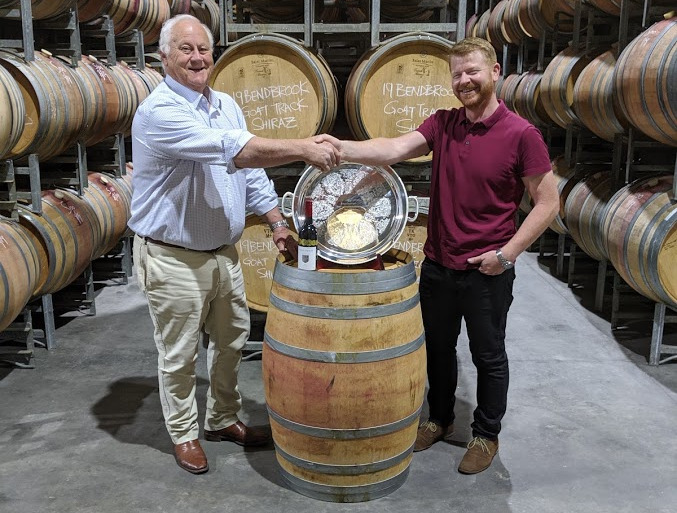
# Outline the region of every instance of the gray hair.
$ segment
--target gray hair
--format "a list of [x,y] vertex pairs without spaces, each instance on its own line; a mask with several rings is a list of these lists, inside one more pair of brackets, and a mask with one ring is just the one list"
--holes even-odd
[[179,14],[169,19],[163,23],[159,38],[158,47],[159,51],[166,56],[170,53],[170,43],[173,30],[174,27],[178,22],[186,20],[193,20],[199,22],[205,31],[207,35],[211,49],[213,49],[214,43],[214,37],[209,27],[194,16],[189,14]]

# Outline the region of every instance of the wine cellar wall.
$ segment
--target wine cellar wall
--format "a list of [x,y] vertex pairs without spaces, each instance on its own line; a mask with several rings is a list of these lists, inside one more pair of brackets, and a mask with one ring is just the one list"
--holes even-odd
[[[230,93],[242,107],[251,133],[268,137],[301,137],[326,132],[341,138],[391,137],[410,131],[437,109],[461,106],[452,91],[445,51],[467,35],[485,38],[495,47],[503,72],[496,91],[508,107],[540,128],[549,147],[560,193],[561,211],[538,245],[542,255],[552,246],[557,272],[573,286],[586,277],[592,277],[598,311],[610,310],[613,328],[624,318],[641,315],[633,305],[637,296],[653,305],[654,327],[650,363],[656,364],[675,351],[661,343],[664,323],[673,321],[677,300],[677,204],[677,99],[672,85],[677,79],[677,17],[673,2],[641,0],[474,0],[279,0],[157,0],[100,2],[92,0],[0,0],[0,240],[6,249],[0,255],[4,288],[0,292],[0,358],[26,365],[37,341],[48,348],[55,347],[55,311],[71,308],[95,315],[95,282],[112,278],[126,283],[131,273],[131,235],[126,228],[132,192],[130,129],[136,107],[163,79],[157,43],[163,21],[182,12],[196,15],[214,34],[216,63],[211,86]],[[276,251],[266,226],[250,218],[238,248],[249,283],[253,314],[265,316]],[[419,196],[423,211],[418,222],[408,226],[394,247],[410,252],[418,268],[423,258],[430,156],[394,165],[411,195]],[[293,189],[305,167],[300,164],[266,169],[280,196]],[[527,196],[519,207],[524,216],[532,207]],[[257,349],[255,329],[250,347]]]

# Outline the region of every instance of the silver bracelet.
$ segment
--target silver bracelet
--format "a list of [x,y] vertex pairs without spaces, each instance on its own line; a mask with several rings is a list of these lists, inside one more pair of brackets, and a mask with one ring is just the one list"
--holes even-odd
[[499,262],[505,271],[506,270],[513,268],[515,264],[507,259],[505,257],[502,253],[501,249],[497,249],[496,251],[496,255]]
[[281,227],[289,228],[289,226],[286,220],[282,219],[272,223],[269,225],[271,230],[273,231]]

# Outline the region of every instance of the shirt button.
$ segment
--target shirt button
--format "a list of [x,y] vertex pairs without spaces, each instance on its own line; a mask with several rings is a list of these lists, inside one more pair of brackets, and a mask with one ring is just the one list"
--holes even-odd
[[467,145],[470,145],[470,141],[465,141],[466,146]]

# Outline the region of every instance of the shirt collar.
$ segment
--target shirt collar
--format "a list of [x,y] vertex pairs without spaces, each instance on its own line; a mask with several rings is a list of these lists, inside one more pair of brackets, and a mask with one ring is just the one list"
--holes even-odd
[[[184,98],[192,105],[197,108],[203,98],[207,101],[207,99],[203,94],[193,90],[181,84],[169,75],[165,75],[165,82],[170,89]],[[212,99],[215,99],[215,96],[210,88],[207,88]]]
[[507,107],[502,99],[498,99],[499,106],[493,114],[484,120],[479,122],[473,123],[466,117],[466,110],[464,106],[460,111],[460,123],[465,125],[478,126],[483,126],[487,128],[491,128],[496,122],[504,116],[507,111]]

